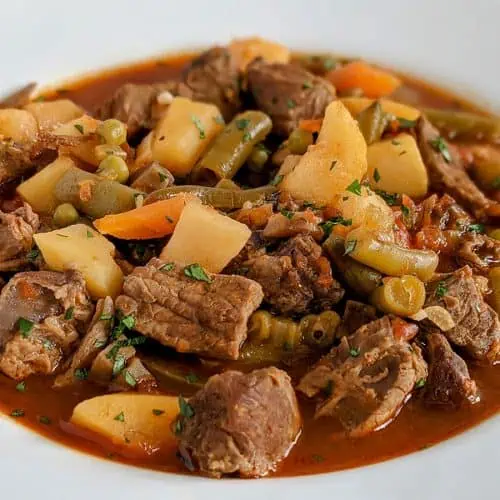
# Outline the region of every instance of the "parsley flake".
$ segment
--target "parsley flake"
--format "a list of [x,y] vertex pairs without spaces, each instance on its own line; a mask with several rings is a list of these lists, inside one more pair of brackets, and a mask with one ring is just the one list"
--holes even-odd
[[290,220],[294,217],[294,212],[289,210],[283,209],[281,209],[280,212],[283,216]]
[[91,230],[87,230],[86,235],[88,239],[89,237],[89,239],[94,237],[94,235],[92,231]]
[[351,192],[356,195],[359,196],[361,195],[361,185],[359,181],[360,180],[355,179],[346,189],[346,190]]
[[66,310],[64,317],[65,320],[69,320],[73,319],[74,311],[74,307],[72,306]]
[[173,263],[168,263],[163,265],[158,269],[161,271],[167,272],[172,270],[175,268],[175,264]]
[[205,131],[203,126],[200,120],[196,115],[192,115],[191,118],[191,120],[194,124],[198,130],[200,139],[205,139],[206,137]]
[[46,425],[50,425],[51,423],[51,419],[48,417],[43,415],[39,417],[39,422],[42,424]]
[[417,120],[409,120],[405,118],[399,117],[395,119],[397,119],[399,126],[400,129],[404,129],[413,128],[416,126],[417,122]]
[[35,247],[27,253],[26,258],[27,256],[28,261],[32,262],[36,260],[40,254],[40,253],[39,249]]
[[179,395],[178,400],[180,412],[181,415],[186,418],[192,418],[195,414],[193,407],[184,399],[182,395]]
[[20,417],[24,417],[25,415],[25,411],[22,409],[15,409],[11,411],[10,416],[17,418]]
[[84,128],[83,125],[76,123],[78,124],[74,124],[74,128],[79,131],[83,136],[84,132]]
[[288,99],[287,100],[287,105],[288,109],[294,109],[296,106],[296,104],[294,100],[290,98]]
[[284,177],[283,175],[276,175],[273,180],[270,181],[270,185],[277,186],[279,184],[280,184]]
[[88,369],[84,368],[79,368],[74,370],[74,377],[78,380],[84,381],[85,380],[88,378],[89,373]]
[[440,153],[447,163],[451,163],[452,159],[451,155],[448,148],[446,141],[440,136],[435,139],[429,141],[429,143],[433,148],[436,152]]
[[305,81],[302,86],[302,87],[304,90],[313,88],[313,86],[312,82],[308,81]]
[[197,375],[193,373],[190,373],[184,377],[189,384],[193,384],[198,382],[199,380],[199,379]]
[[243,134],[242,141],[245,143],[250,141],[251,139],[251,134],[248,132],[246,132]]
[[484,224],[478,223],[474,224],[470,224],[467,228],[467,231],[471,232],[480,233],[484,233],[485,229],[485,228]]
[[153,415],[158,416],[160,416],[164,414],[165,412],[165,410],[157,409],[152,409],[152,411]]
[[164,173],[160,171],[159,173],[158,171],[158,175],[160,179],[160,182],[164,182],[169,180],[169,177]]
[[241,131],[246,129],[249,124],[250,124],[250,121],[251,120],[242,118],[243,119],[239,119],[235,120],[235,124],[237,129]]
[[131,371],[126,370],[124,373],[124,377],[126,382],[129,386],[134,387],[137,385],[137,382],[135,378],[130,372]]
[[223,117],[221,116],[223,115],[219,115],[213,118],[216,124],[221,125],[225,125],[225,122]]
[[124,357],[120,355],[115,355],[115,359],[113,365],[112,371],[112,375],[115,376],[119,374],[125,367],[126,363],[126,361]]
[[420,379],[416,381],[415,386],[416,389],[421,388],[425,386],[426,380],[424,378],[420,378]]
[[385,191],[381,190],[375,190],[376,194],[383,198],[386,203],[390,206],[394,206],[400,204],[400,202],[401,198],[399,194],[395,193],[389,193]]
[[381,177],[379,172],[377,168],[374,169],[373,178],[376,183],[378,183],[380,181]]
[[435,291],[435,295],[438,297],[442,297],[446,295],[448,291],[448,289],[445,283],[445,282],[442,281],[438,283],[438,284]]
[[333,227],[337,225],[350,226],[352,225],[352,219],[345,219],[341,216],[337,216],[329,219],[323,223],[319,224],[325,234],[325,236],[329,236],[331,233],[333,229]]
[[201,265],[197,263],[194,263],[189,265],[184,268],[184,275],[192,279],[199,281],[203,281],[208,283],[212,283],[212,279],[207,275],[205,271]]
[[358,357],[360,353],[360,349],[358,347],[354,347],[349,350],[350,357]]
[[15,387],[18,392],[25,392],[26,390],[26,382],[24,381],[22,381],[15,386],[17,387]]
[[113,318],[114,317],[110,314],[108,314],[102,313],[99,319],[103,321],[112,320]]
[[21,333],[22,337],[27,338],[30,336],[34,324],[33,322],[22,317],[20,317],[18,322],[18,326],[19,330]]
[[356,247],[357,243],[357,240],[350,240],[346,242],[345,246],[345,250],[343,255],[348,255],[354,251]]
[[404,217],[409,217],[410,215],[410,208],[403,204],[401,206],[401,211]]
[[123,411],[114,417],[115,422],[116,421],[123,422],[125,421],[125,416]]
[[320,463],[324,461],[325,460],[323,456],[318,454],[313,454],[312,457],[313,461],[317,463]]

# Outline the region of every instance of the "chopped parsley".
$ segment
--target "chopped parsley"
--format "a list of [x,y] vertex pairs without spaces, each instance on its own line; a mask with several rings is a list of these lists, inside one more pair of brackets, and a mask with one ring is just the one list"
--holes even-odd
[[474,224],[471,224],[467,227],[467,231],[472,232],[480,233],[484,233],[485,229],[485,228],[484,224],[478,223]]
[[386,203],[390,206],[394,206],[400,204],[401,197],[399,194],[395,193],[389,193],[385,191],[381,190],[375,190],[376,194],[383,198]]
[[379,172],[377,168],[374,169],[373,178],[377,184],[380,181],[381,177]]
[[284,177],[283,175],[276,175],[273,180],[270,181],[270,185],[277,186],[279,184],[280,184]]
[[99,349],[105,346],[107,342],[105,340],[101,340],[99,339],[94,342],[94,346]]
[[24,417],[25,415],[25,411],[22,409],[15,409],[11,411],[10,416],[17,418],[20,417]]
[[26,390],[26,382],[24,381],[22,381],[15,386],[17,387],[15,387],[18,392],[25,392]]
[[446,295],[448,291],[448,289],[445,283],[446,282],[440,281],[437,286],[435,291],[435,295],[438,297],[442,297]]
[[193,407],[184,399],[182,395],[179,395],[178,400],[180,412],[181,415],[186,418],[192,418],[195,414]]
[[21,333],[22,337],[27,338],[30,336],[34,324],[33,322],[22,317],[20,317],[18,322],[18,326],[19,330]]
[[329,219],[323,223],[319,224],[323,231],[326,237],[330,235],[332,231],[334,226],[339,225],[348,226],[352,225],[352,219],[345,219],[341,216],[337,216]]
[[358,357],[360,353],[360,349],[358,347],[354,347],[349,350],[350,357]]
[[400,152],[398,156],[401,156],[407,153],[407,152],[408,151],[404,150]]
[[395,119],[397,119],[399,126],[400,129],[406,129],[413,128],[416,126],[417,120],[409,120],[405,118],[399,117]]
[[76,123],[78,124],[74,124],[74,128],[79,131],[83,136],[84,132],[84,128],[83,125]]
[[199,381],[199,379],[197,375],[193,373],[190,373],[184,377],[189,384],[193,384]]
[[235,121],[236,128],[241,131],[245,130],[250,123],[250,121],[251,120],[242,118]]
[[164,174],[164,173],[160,171],[159,170],[158,175],[160,179],[160,182],[164,182],[169,180],[169,179],[168,175]]
[[283,209],[281,209],[280,212],[283,216],[290,220],[294,217],[294,212],[289,210]]
[[287,98],[287,105],[288,109],[292,109],[296,107],[296,103],[293,99],[289,98],[288,100]]
[[322,388],[322,390],[323,394],[327,397],[331,396],[331,395],[333,391],[333,384],[332,380],[328,380],[328,381],[325,387]]
[[131,387],[135,387],[137,384],[137,382],[135,378],[130,372],[131,371],[126,370],[124,373],[124,377],[127,384]]
[[160,416],[164,414],[165,412],[165,410],[157,409],[152,409],[152,411],[153,415],[158,416]]
[[103,315],[102,313],[99,319],[105,321],[114,319],[112,318],[114,317],[110,314],[107,314],[103,313]]
[[73,319],[74,311],[74,306],[70,306],[66,311],[64,317],[65,320],[69,320]]
[[83,381],[87,379],[89,374],[88,369],[84,368],[79,368],[74,370],[74,377],[78,380],[79,380]]
[[181,420],[179,419],[177,419],[174,426],[174,431],[175,435],[178,435],[182,432],[183,428],[183,424]]
[[426,380],[424,378],[420,378],[420,379],[416,381],[415,386],[416,389],[424,387]]
[[173,263],[168,263],[163,265],[158,269],[161,271],[167,272],[172,270],[175,268],[175,264]]
[[50,350],[54,348],[55,346],[55,342],[49,339],[44,339],[42,344],[45,349]]
[[346,242],[345,246],[345,250],[343,255],[348,255],[354,251],[356,247],[357,243],[357,240],[350,240]]
[[203,281],[208,283],[212,283],[212,279],[207,275],[205,271],[201,265],[197,263],[194,263],[189,265],[184,268],[184,275],[192,279],[199,281]]
[[200,139],[205,139],[206,137],[205,131],[203,126],[200,120],[196,115],[192,115],[191,118],[191,120],[194,124],[198,130]]
[[128,316],[124,316],[121,320],[121,323],[128,329],[133,329],[135,326],[135,318],[131,315],[126,315]]
[[123,356],[119,355],[115,355],[114,361],[112,369],[112,373],[113,377],[117,376],[124,369],[126,364],[126,360]]
[[404,217],[409,217],[410,215],[410,208],[403,204],[401,206],[401,211]]
[[39,249],[35,247],[27,253],[26,258],[27,256],[28,261],[32,262],[36,260],[40,254],[40,253]]
[[304,89],[309,89],[313,88],[313,86],[312,82],[308,81],[305,81],[302,86],[303,89],[306,90]]
[[391,144],[396,145],[396,146],[401,144],[401,142],[395,139],[394,138],[391,142]]
[[246,132],[243,134],[242,141],[245,143],[250,141],[251,139],[251,134],[248,132]]
[[323,65],[324,69],[328,71],[332,69],[336,66],[336,62],[334,59],[330,58],[325,58],[323,62]]
[[355,179],[346,189],[356,195],[359,196],[361,195],[361,185],[359,181],[360,180]]
[[51,419],[48,417],[43,415],[39,417],[39,422],[42,424],[46,425],[50,425],[51,423]]
[[452,160],[446,141],[440,136],[435,139],[429,141],[429,143],[433,148],[436,152],[440,153],[447,163],[450,163]]
[[173,218],[167,215],[166,217],[165,215],[165,219],[170,223],[174,223],[175,222]]
[[124,422],[125,420],[125,416],[123,411],[114,417],[114,420],[121,422]]
[[91,230],[87,230],[86,235],[88,239],[89,237],[89,239],[94,237],[94,235],[92,231]]
[[332,162],[329,170],[332,171],[336,165],[338,161],[339,160],[333,160]]

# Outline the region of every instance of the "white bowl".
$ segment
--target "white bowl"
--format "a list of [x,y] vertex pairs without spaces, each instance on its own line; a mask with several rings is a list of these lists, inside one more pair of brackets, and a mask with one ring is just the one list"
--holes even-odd
[[[362,56],[421,76],[500,110],[500,68],[498,64],[498,21],[500,17],[500,3],[480,0],[393,0],[306,1],[278,0],[219,1],[195,0],[180,2],[122,0],[118,1],[88,0],[77,2],[50,0],[2,2],[0,40],[2,51],[2,69],[0,73],[0,93],[34,80],[47,84],[100,68],[180,49],[207,46],[237,36],[259,34],[282,42],[296,49],[322,49]],[[285,497],[289,500],[325,497],[346,500],[374,499],[395,500],[498,498],[498,465],[500,461],[500,419],[495,417],[466,433],[429,449],[380,464],[343,472],[287,479],[235,480],[215,480],[160,473],[116,464],[74,451],[47,440],[17,425],[7,418],[0,418],[0,439],[2,454],[0,473],[0,496],[7,499],[125,500],[143,498],[160,498],[182,500],[206,498],[249,500]]]

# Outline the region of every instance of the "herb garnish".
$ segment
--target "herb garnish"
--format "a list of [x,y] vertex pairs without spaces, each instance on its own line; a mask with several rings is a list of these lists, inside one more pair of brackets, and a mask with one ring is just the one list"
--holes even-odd
[[160,182],[164,182],[169,180],[169,177],[165,174],[159,170],[158,175],[160,179]]
[[357,240],[350,240],[346,242],[345,246],[345,250],[343,255],[348,255],[354,251],[356,247],[357,243]]
[[409,217],[410,215],[410,208],[403,204],[401,206],[401,211],[404,217]]
[[440,153],[448,164],[452,161],[452,158],[447,145],[446,141],[440,136],[435,139],[429,141],[429,143],[433,148],[435,151]]
[[25,413],[26,412],[22,409],[14,409],[10,414],[10,416],[17,418],[18,417],[24,417]]
[[87,379],[89,374],[88,369],[84,368],[79,368],[74,370],[74,377],[77,379],[82,381]]
[[352,219],[345,219],[340,216],[335,217],[331,218],[324,222],[319,224],[319,225],[322,229],[326,237],[330,235],[332,231],[334,226],[339,225],[348,226],[352,225]]
[[349,350],[350,357],[358,357],[360,353],[360,349],[358,347],[354,347]]
[[199,118],[195,115],[191,115],[191,119],[194,124],[198,130],[200,139],[205,139],[206,137],[205,131],[203,126]]
[[50,425],[51,423],[51,421],[49,417],[43,415],[39,417],[39,422],[42,424],[46,425]]
[[103,313],[103,315],[102,313],[99,319],[105,321],[113,319],[113,316],[111,314],[107,314]]
[[379,172],[377,168],[374,169],[373,178],[377,184],[380,181],[381,177]]
[[442,297],[446,295],[448,290],[447,286],[446,286],[445,282],[442,281],[438,283],[438,284],[435,291],[435,295],[438,297]]
[[87,230],[86,235],[88,239],[89,237],[89,239],[94,237],[94,235],[92,231],[91,230]]
[[237,129],[241,131],[246,129],[246,128],[250,123],[250,121],[251,120],[242,118],[235,121],[235,126],[236,124]]
[[74,306],[70,306],[66,311],[64,317],[65,320],[69,320],[73,319],[74,311]]
[[153,415],[158,416],[160,416],[164,414],[165,412],[165,410],[157,409],[152,409],[152,411]]
[[288,109],[292,109],[296,107],[296,104],[294,100],[290,98],[288,99],[287,100],[287,105]]
[[175,268],[175,264],[173,263],[168,263],[163,265],[158,269],[161,271],[167,272],[172,270]]
[[359,181],[360,180],[355,179],[346,189],[346,190],[351,192],[356,195],[359,196],[361,195],[361,185]]
[[123,411],[114,417],[114,420],[121,422],[124,422],[125,420],[125,416]]
[[26,383],[25,381],[21,381],[15,387],[18,392],[25,392],[26,390]]
[[251,140],[251,134],[248,132],[246,132],[243,134],[242,141],[245,143]]
[[83,125],[76,123],[78,124],[74,124],[74,128],[79,131],[83,136],[84,132],[84,128]]
[[273,180],[270,181],[270,185],[277,186],[283,180],[284,176],[282,175],[276,175]]
[[124,377],[126,382],[129,386],[134,387],[137,385],[137,382],[135,378],[130,372],[131,371],[126,370],[124,373]]
[[396,146],[401,144],[401,142],[395,139],[394,138],[391,142],[391,144],[396,145]]
[[478,223],[474,224],[471,224],[467,227],[467,231],[472,232],[480,233],[484,233],[485,229],[485,228],[484,224]]
[[305,81],[302,86],[303,89],[306,90],[304,89],[309,89],[313,88],[313,84],[309,81]]
[[424,378],[420,378],[420,379],[416,381],[415,386],[415,388],[421,388],[425,385],[426,381]]
[[186,381],[190,384],[191,384],[195,383],[199,381],[199,379],[197,375],[193,373],[189,373],[189,374],[185,376]]
[[34,324],[33,322],[22,317],[20,317],[18,322],[18,326],[19,330],[21,333],[22,337],[27,338],[29,337]]
[[338,161],[339,160],[333,160],[332,162],[329,170],[332,171],[336,165]]
[[201,265],[197,263],[194,263],[189,265],[184,268],[184,275],[192,279],[209,283],[213,280],[207,275],[205,271]]
[[394,206],[400,204],[401,197],[399,194],[395,193],[389,193],[385,191],[381,190],[375,190],[376,194],[383,198],[386,203],[390,206]]
[[399,124],[399,128],[402,129],[413,128],[416,126],[417,120],[409,120],[405,118],[399,117],[397,118],[396,118]]
[[281,209],[280,212],[283,216],[290,220],[294,217],[294,212],[289,210],[283,209]]
[[184,399],[182,395],[179,395],[178,400],[180,412],[181,415],[186,418],[192,418],[195,414],[193,407]]
[[32,262],[35,261],[40,254],[40,253],[39,249],[35,247],[27,253],[26,258],[27,256],[28,261]]

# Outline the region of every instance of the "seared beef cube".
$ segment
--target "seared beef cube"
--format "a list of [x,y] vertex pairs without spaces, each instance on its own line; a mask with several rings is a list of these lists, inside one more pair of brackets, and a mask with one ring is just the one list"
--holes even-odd
[[107,297],[98,301],[93,318],[87,332],[73,356],[69,368],[62,374],[57,377],[54,383],[54,388],[61,388],[70,385],[81,378],[81,370],[88,370],[94,360],[107,344],[112,328],[112,319],[114,315],[114,304],[111,297]]
[[319,118],[323,117],[327,105],[335,99],[335,89],[328,81],[309,72],[300,66],[292,64],[268,63],[261,60],[256,60],[247,67],[248,87],[253,96],[258,108],[268,114],[272,119],[275,133],[282,136],[288,136],[299,124],[300,120]]
[[30,150],[8,139],[9,140],[0,140],[0,185],[19,178],[33,168],[33,164],[30,153]]
[[295,394],[288,375],[275,367],[269,367],[246,374],[235,371],[228,371],[211,377],[202,389],[189,399],[188,403],[181,404],[181,413],[174,426],[178,437],[180,454],[185,463],[198,468],[201,472],[214,476],[238,473],[243,477],[256,477],[263,476],[274,470],[279,462],[286,456],[296,440],[301,428],[301,419]]
[[439,333],[432,333],[427,336],[427,349],[429,357],[429,373],[425,387],[424,396],[426,403],[433,405],[443,405],[457,408],[466,403],[476,403],[479,399],[476,383],[471,378],[466,363],[459,355],[454,352],[445,336]]
[[487,272],[492,263],[496,264],[500,263],[500,241],[483,234],[469,231],[462,235],[459,240],[455,255],[458,261],[464,265],[469,265],[479,272]]
[[23,207],[19,208],[12,212],[8,213],[0,212],[0,266],[13,259],[23,258],[33,245],[33,234],[39,229],[39,220],[38,216],[26,202]]
[[417,345],[410,346],[405,340],[395,338],[390,317],[386,316],[359,328],[353,335],[342,337],[340,345],[335,347],[312,368],[300,381],[298,389],[309,397],[317,396],[319,401],[314,417],[336,416],[351,437],[359,437],[376,430],[387,424],[395,417],[415,386],[426,380],[427,368]]
[[312,210],[308,210],[301,212],[293,212],[291,218],[279,213],[273,214],[269,219],[262,233],[264,238],[272,239],[275,238],[289,238],[301,234],[310,234],[315,240],[319,241],[323,238],[324,234],[323,230],[319,227],[320,218],[316,216]]
[[76,322],[77,326],[84,324],[88,321],[93,311],[93,307],[86,290],[85,282],[81,273],[74,271],[61,272],[43,271],[17,273],[2,290],[0,297],[0,352],[4,346],[15,333],[19,319],[23,318],[32,322],[38,323],[49,317],[70,314],[72,321]]
[[21,331],[15,334],[13,338],[8,341],[3,352],[0,356],[0,371],[6,375],[16,380],[22,380],[31,375],[48,375],[54,373],[77,343],[79,336],[73,324],[61,317],[48,317],[42,323],[33,325],[29,332]]
[[470,267],[466,266],[456,271],[445,275],[427,284],[427,295],[425,307],[434,306],[441,306],[449,312],[455,324],[453,328],[443,332],[450,342],[464,349],[468,354],[474,358],[488,361],[492,363],[500,359],[500,322],[497,314],[484,300],[479,282],[473,275]]
[[124,314],[133,316],[136,320],[135,329],[139,332],[181,352],[190,352],[223,359],[238,359],[240,346],[247,336],[247,321],[249,317],[261,303],[263,296],[262,289],[258,283],[240,276],[214,275],[208,274],[210,282],[200,281],[186,275],[184,268],[176,264],[173,269],[165,270],[165,263],[154,257],[146,266],[136,268],[133,273],[125,277],[123,292],[114,303]]
[[330,263],[322,254],[321,248],[310,235],[299,235],[288,240],[276,252],[269,255],[262,255],[247,261],[244,265],[248,267],[247,277],[256,281],[262,285],[264,292],[265,300],[278,312],[282,314],[289,314],[304,313],[314,304],[325,310],[340,301],[343,296],[344,291],[338,282],[333,278]]
[[351,300],[347,300],[344,312],[343,320],[340,329],[341,336],[344,335],[350,335],[363,326],[377,319],[376,310],[374,306]]
[[[486,209],[492,202],[485,196],[468,175],[456,150],[441,137],[438,130],[424,117],[420,117],[416,129],[418,145],[429,174],[429,178],[432,190],[440,192],[445,191],[452,195],[456,200],[472,211],[477,218],[484,218]],[[445,148],[444,152],[440,151]]]

